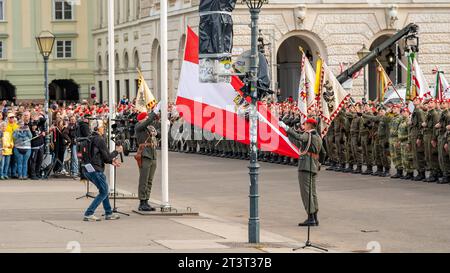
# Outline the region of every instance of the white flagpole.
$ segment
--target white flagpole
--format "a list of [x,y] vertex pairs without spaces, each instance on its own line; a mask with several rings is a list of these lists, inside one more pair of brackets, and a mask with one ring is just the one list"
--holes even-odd
[[[109,135],[108,133],[110,151],[115,150],[115,143],[111,140],[112,124],[112,120],[115,115],[114,99],[115,87],[115,59],[114,22],[114,0],[108,0],[108,40],[109,70],[109,92],[108,97],[109,113],[108,117]],[[110,166],[109,170],[110,192],[114,192],[115,181],[115,172],[114,167]]]
[[161,135],[162,169],[162,206],[164,210],[170,208],[169,197],[168,168],[168,77],[167,73],[168,65],[168,60],[167,31],[167,0],[161,0],[160,5],[160,22],[161,44],[161,114],[161,129],[162,137]]

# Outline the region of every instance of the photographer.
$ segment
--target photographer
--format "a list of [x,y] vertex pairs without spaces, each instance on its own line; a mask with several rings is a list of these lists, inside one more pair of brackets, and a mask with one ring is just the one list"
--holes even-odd
[[32,134],[31,147],[32,152],[30,160],[30,176],[31,180],[37,180],[41,179],[42,174],[41,173],[41,166],[43,161],[45,141],[45,125],[46,121],[45,117],[41,116],[37,113],[33,112],[32,116],[32,120],[30,125],[30,129]]
[[90,153],[89,164],[84,165],[83,174],[98,188],[99,193],[85,212],[84,221],[93,222],[101,220],[94,215],[94,214],[99,205],[102,203],[105,211],[105,220],[116,220],[120,218],[119,216],[113,213],[109,199],[109,187],[104,174],[105,164],[111,164],[116,167],[120,167],[120,161],[116,158],[122,151],[122,146],[116,146],[116,151],[109,153],[104,136],[104,125],[102,121],[92,121],[93,127],[93,132],[91,136],[91,141],[89,155]]
[[69,117],[69,122],[68,126],[64,129],[64,133],[66,136],[66,138],[70,140],[71,161],[70,170],[71,176],[75,178],[79,176],[79,166],[77,154],[77,147],[76,143],[77,131],[77,126],[76,117],[74,116]]

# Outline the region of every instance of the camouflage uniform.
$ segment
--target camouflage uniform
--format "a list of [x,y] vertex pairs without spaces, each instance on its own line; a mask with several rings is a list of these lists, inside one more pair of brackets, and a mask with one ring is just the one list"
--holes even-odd
[[406,173],[406,176],[402,177],[404,179],[412,179],[414,170],[413,165],[413,156],[411,146],[411,140],[409,137],[409,120],[406,118],[402,116],[400,119],[400,123],[398,127],[398,141],[400,142],[401,146],[401,153],[402,165],[403,169]]
[[[425,122],[426,116],[426,112],[421,109],[416,107],[413,112],[411,118],[411,125],[410,131],[413,159],[414,168],[418,171],[418,175],[413,179],[416,181],[420,181],[425,179],[425,171],[426,166],[424,148],[424,143],[422,129],[422,123]],[[417,140],[421,141],[420,145],[417,145]]]
[[440,117],[438,109],[433,109],[428,111],[426,119],[426,125],[423,131],[424,139],[425,155],[425,159],[427,163],[427,168],[430,172],[429,178],[425,179],[425,182],[436,182],[438,178],[440,172],[439,165],[437,147],[433,147],[431,141],[437,141],[437,130],[435,126],[439,121],[439,117]]
[[[371,123],[370,119],[364,118],[364,116],[360,119],[359,128],[359,132],[361,143],[363,162],[367,167],[367,171],[362,174],[371,174],[372,172],[372,167],[371,146],[371,141],[370,132],[372,124]],[[374,115],[371,113],[366,113],[366,115]]]
[[348,167],[345,171],[345,172],[349,172],[353,171],[354,160],[352,152],[351,143],[351,136],[350,131],[352,120],[353,119],[351,115],[347,115],[345,112],[344,117],[344,138],[345,142],[344,146],[345,150],[345,161],[348,165]]
[[449,168],[450,160],[447,153],[444,148],[444,147],[447,142],[447,131],[446,127],[450,120],[450,110],[447,109],[441,112],[441,113],[439,122],[440,128],[437,129],[438,137],[438,157],[440,168],[442,172],[443,176],[439,181],[441,184],[449,182],[448,178],[449,174]]
[[390,152],[393,163],[397,171],[397,173],[391,178],[398,178],[402,177],[403,167],[402,169],[401,152],[401,145],[399,145],[398,140],[398,128],[400,124],[401,120],[402,117],[399,115],[395,115],[392,119],[390,124],[389,125],[389,138]]
[[359,133],[360,123],[361,118],[360,118],[359,114],[355,113],[347,113],[346,115],[353,118],[350,127],[350,131],[351,145],[352,155],[354,159],[354,163],[357,165],[357,169],[353,172],[356,173],[361,173],[362,165],[362,157],[360,149],[360,141],[359,137],[360,137]]
[[344,113],[340,112],[337,116],[334,121],[334,129],[333,127],[335,137],[336,159],[339,165],[338,166],[337,171],[344,171],[345,169],[346,161],[345,163],[344,146],[344,132],[343,132],[345,120],[344,122]]

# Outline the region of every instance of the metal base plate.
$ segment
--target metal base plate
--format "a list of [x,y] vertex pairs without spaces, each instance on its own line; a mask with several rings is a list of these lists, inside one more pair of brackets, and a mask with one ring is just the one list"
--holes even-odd
[[152,204],[153,207],[157,210],[152,212],[147,212],[143,211],[133,210],[133,212],[139,215],[146,216],[171,216],[169,217],[178,216],[199,216],[199,212],[192,211],[192,209],[188,208],[184,209],[168,208],[163,208]]

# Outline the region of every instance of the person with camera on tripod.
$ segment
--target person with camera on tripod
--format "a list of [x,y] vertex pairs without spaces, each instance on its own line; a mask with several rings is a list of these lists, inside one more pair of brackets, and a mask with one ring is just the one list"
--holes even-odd
[[138,188],[140,202],[138,210],[141,211],[155,211],[155,208],[151,207],[149,203],[153,180],[157,165],[157,155],[156,150],[158,145],[157,134],[158,134],[154,126],[155,121],[160,108],[160,103],[154,107],[153,111],[149,114],[145,112],[140,113],[137,118],[138,122],[135,127],[136,140],[139,146],[137,153],[135,157],[137,161],[139,169],[139,190]]
[[94,214],[99,205],[102,204],[105,211],[105,220],[117,220],[121,217],[113,213],[109,199],[109,189],[106,177],[104,173],[105,165],[110,164],[116,167],[120,167],[120,162],[117,157],[123,150],[122,146],[117,145],[115,151],[111,153],[108,150],[104,136],[105,132],[104,123],[100,120],[96,120],[92,122],[93,131],[90,137],[90,142],[88,154],[89,159],[87,159],[82,170],[87,179],[93,183],[98,189],[99,193],[86,211],[84,217],[84,221],[91,222],[100,221],[100,218],[96,217]]

